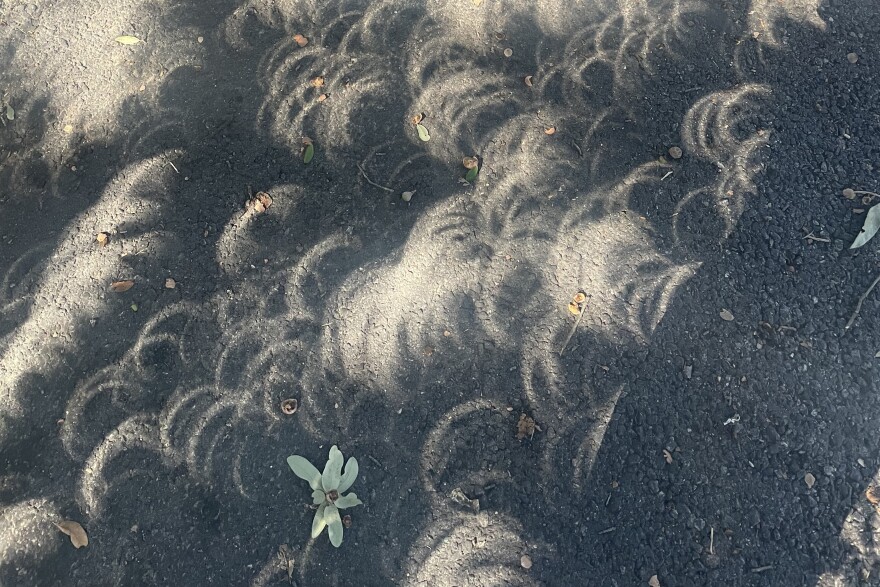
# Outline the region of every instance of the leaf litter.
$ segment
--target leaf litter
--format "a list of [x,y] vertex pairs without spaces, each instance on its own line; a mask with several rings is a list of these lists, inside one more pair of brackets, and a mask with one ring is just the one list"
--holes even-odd
[[82,547],[86,547],[89,543],[88,536],[82,525],[77,522],[69,520],[67,520],[54,524],[61,532],[70,537],[70,540],[73,546],[78,549]]

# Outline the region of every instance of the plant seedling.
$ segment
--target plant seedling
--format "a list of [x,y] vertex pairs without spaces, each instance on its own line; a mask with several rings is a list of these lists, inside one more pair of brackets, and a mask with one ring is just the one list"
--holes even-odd
[[316,538],[327,528],[331,544],[335,547],[339,547],[343,539],[343,523],[339,510],[363,504],[354,493],[342,494],[352,486],[358,474],[358,464],[355,458],[349,457],[343,473],[343,455],[335,444],[330,449],[328,460],[322,473],[301,455],[290,455],[286,461],[295,475],[308,482],[313,491],[312,496],[313,504],[317,509],[312,525],[311,537]]

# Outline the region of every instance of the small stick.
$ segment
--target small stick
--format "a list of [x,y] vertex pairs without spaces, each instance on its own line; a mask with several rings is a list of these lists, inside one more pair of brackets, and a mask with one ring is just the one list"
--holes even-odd
[[774,568],[774,565],[768,565],[760,567],[750,569],[752,573],[761,573],[770,570]]
[[830,243],[832,239],[819,237],[814,236],[812,232],[811,233],[803,237],[803,239],[819,242]]
[[710,527],[710,546],[709,551],[710,555],[714,555],[714,527]]
[[370,460],[378,466],[383,469],[384,469],[384,466],[375,458],[371,455],[367,455]]
[[582,308],[574,325],[568,335],[565,341],[560,350],[560,356],[562,356],[566,347],[570,341],[578,326],[586,310],[586,302]]
[[872,197],[880,197],[880,194],[868,191],[862,191],[854,190],[853,193],[859,195],[868,195]]
[[855,309],[852,315],[846,325],[844,329],[846,331],[851,327],[859,313],[863,303],[868,296],[874,288],[880,281],[880,275],[878,275],[868,288],[862,295],[859,299]]
[[580,157],[582,158],[583,154],[581,149],[579,145],[573,139],[571,143],[575,149]]
[[600,535],[607,534],[616,530],[616,527],[610,527],[606,529],[599,532],[597,533]]
[[176,172],[179,174],[180,173],[178,169],[176,167],[173,162],[169,160],[168,162],[175,171]]
[[605,502],[605,506],[607,507],[610,502],[612,495],[612,494],[613,493],[609,492],[608,496]]
[[394,190],[392,189],[377,183],[371,180],[367,175],[365,171],[361,165],[357,163],[357,166],[366,181],[371,185],[378,188],[390,193],[394,193]]
[[672,175],[673,175],[673,171],[669,170],[663,177],[661,177],[660,181],[662,181],[666,179],[668,177]]

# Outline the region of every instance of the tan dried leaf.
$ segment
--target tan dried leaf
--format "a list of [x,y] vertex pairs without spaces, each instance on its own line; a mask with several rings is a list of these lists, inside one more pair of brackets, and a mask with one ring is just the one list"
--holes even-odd
[[176,287],[176,281],[172,278],[168,278],[167,277],[164,283],[164,287],[168,289],[175,289]]
[[527,75],[529,76],[525,76],[524,81],[525,85],[528,87],[532,87],[533,85],[533,76],[531,75]]
[[808,472],[807,472],[804,477],[804,481],[808,488],[810,489],[814,486],[816,482],[816,478],[815,477],[812,473]]
[[306,37],[301,34],[297,34],[293,36],[294,41],[301,47],[306,47],[304,46],[308,45],[309,41]]
[[127,291],[131,289],[134,285],[134,281],[132,280],[113,281],[110,286],[111,291],[118,293],[122,293]]
[[872,505],[876,505],[880,504],[880,489],[876,486],[869,486],[865,493],[867,499]]
[[683,156],[683,152],[681,148],[677,146],[673,146],[668,149],[668,154],[674,159],[679,159]]
[[529,570],[533,566],[533,562],[530,556],[523,554],[520,559],[520,563],[523,569]]
[[272,205],[273,201],[269,194],[261,191],[255,195],[255,200],[261,204],[264,209],[268,209]]
[[423,113],[419,113],[413,116],[412,115],[411,121],[413,125],[418,124],[423,120],[425,115]]
[[83,527],[78,522],[67,520],[54,524],[61,532],[70,537],[70,540],[74,547],[78,549],[87,546],[89,542],[88,537]]
[[577,292],[573,297],[572,301],[576,303],[577,304],[581,304],[585,302],[586,300],[586,296],[584,292]]
[[662,453],[667,464],[671,464],[673,463],[673,459],[672,455],[667,449],[663,449]]
[[302,145],[305,146],[313,144],[313,140],[308,137],[304,136],[301,140]]
[[733,315],[730,311],[726,309],[722,309],[719,313],[719,316],[724,320],[729,322],[734,320],[734,316]]
[[842,191],[843,198],[844,197],[850,200],[854,200],[856,198],[856,194],[854,190],[850,188],[847,188]]
[[517,429],[516,438],[521,440],[527,437],[531,438],[534,434],[537,427],[534,419],[523,413],[519,418],[517,425]]
[[649,587],[661,587],[659,579],[657,575],[656,574],[651,576],[648,582]]
[[310,81],[310,85],[315,88],[320,87],[324,85],[325,80],[323,76],[318,76],[316,77]]
[[317,101],[320,103],[324,101],[328,98],[328,95],[326,94],[321,94],[317,97]]
[[556,130],[557,130],[555,126],[551,126],[553,127],[545,127],[544,132],[547,136],[555,134]]
[[467,169],[471,169],[476,168],[479,164],[479,160],[475,157],[463,157],[462,162],[463,166]]
[[580,305],[573,301],[568,303],[568,311],[574,315],[578,315],[582,312]]
[[106,246],[109,242],[110,238],[109,234],[105,232],[99,232],[96,237],[96,242],[102,247]]

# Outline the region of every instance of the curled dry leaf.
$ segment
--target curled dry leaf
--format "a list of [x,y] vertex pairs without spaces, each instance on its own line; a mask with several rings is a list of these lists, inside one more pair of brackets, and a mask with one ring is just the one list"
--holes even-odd
[[842,196],[850,200],[854,200],[856,198],[856,194],[854,190],[850,188],[847,188],[842,191]]
[[657,575],[656,574],[651,576],[648,582],[649,587],[661,587],[659,579]]
[[872,505],[876,505],[880,504],[880,487],[874,486],[869,486],[865,493],[866,498]]
[[569,312],[573,314],[574,315],[579,315],[582,311],[580,305],[572,301],[573,302],[569,302],[568,307]]
[[402,192],[401,197],[401,199],[405,202],[409,202],[412,198],[412,197],[415,193],[414,189],[413,191],[408,191]]
[[109,234],[105,232],[99,232],[96,237],[96,242],[102,247],[106,246],[109,242],[110,238]]
[[572,301],[578,304],[583,304],[586,300],[586,296],[584,292],[577,292],[573,297]]
[[677,146],[673,146],[668,149],[668,154],[674,159],[679,159],[683,156],[683,152],[681,148]]
[[532,75],[528,75],[524,77],[524,82],[527,87],[532,87],[533,85],[533,77]]
[[472,169],[478,166],[480,161],[475,157],[463,157],[462,162],[463,166],[467,169]]
[[281,411],[286,415],[291,415],[295,414],[298,408],[298,401],[294,398],[290,398],[282,401],[281,404]]
[[544,132],[547,135],[551,135],[555,134],[556,130],[556,129],[555,125],[551,127],[545,127]]
[[324,84],[325,80],[323,76],[317,76],[310,81],[310,85],[315,88],[322,87]]
[[342,519],[342,523],[343,525],[346,529],[351,528],[352,524],[352,519],[350,515],[344,515]]
[[54,524],[61,532],[70,537],[70,540],[74,547],[78,549],[82,547],[88,546],[89,541],[88,536],[84,529],[78,522],[67,520]]
[[328,95],[326,94],[320,94],[317,98],[317,100],[319,103],[325,101],[328,97]]
[[872,239],[880,229],[880,203],[870,208],[864,222],[862,229],[850,247],[851,250],[862,246]]
[[113,281],[110,286],[111,291],[118,293],[122,293],[127,291],[131,289],[134,285],[134,281],[132,280]]
[[719,313],[719,315],[723,320],[727,321],[731,321],[735,320],[733,315],[730,311],[726,309],[722,309]]
[[520,563],[522,567],[523,568],[527,570],[531,568],[533,565],[532,559],[527,555],[523,554],[520,559]]
[[168,277],[170,278],[166,278],[164,285],[165,289],[175,289],[176,287],[176,281],[172,278]]
[[298,47],[304,47],[308,45],[309,41],[306,37],[301,34],[297,34],[293,36],[293,40],[300,46]]
[[667,449],[663,449],[662,453],[667,464],[672,464],[673,462],[673,458],[671,453]]
[[517,423],[517,429],[516,438],[521,440],[527,437],[532,438],[536,430],[540,432],[540,427],[537,426],[534,419],[523,413],[522,412]]
[[423,113],[419,113],[413,116],[412,115],[411,121],[414,125],[418,124],[424,119],[425,115]]

